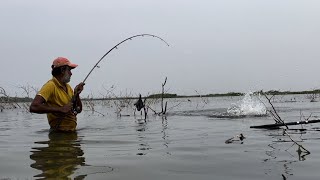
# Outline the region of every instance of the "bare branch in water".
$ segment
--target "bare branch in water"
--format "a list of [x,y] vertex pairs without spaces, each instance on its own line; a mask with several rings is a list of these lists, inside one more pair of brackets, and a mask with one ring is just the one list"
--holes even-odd
[[300,144],[294,140],[292,138],[289,133],[288,133],[286,129],[283,129],[283,134],[288,136],[292,142],[294,142],[297,146],[298,144],[298,147],[302,149],[308,154],[312,153],[309,151]]
[[208,98],[207,100],[203,98],[201,94],[196,90],[195,91],[199,96],[204,103],[204,104],[208,104]]
[[[162,87],[161,102],[161,106],[162,110],[161,113],[164,114],[167,112],[164,110],[163,102],[164,98],[164,86],[165,86],[167,81],[167,77],[166,76],[164,83],[162,83]],[[166,110],[166,106],[165,108]],[[166,104],[167,106],[167,103]]]
[[287,179],[282,173],[283,180],[286,180]]
[[306,121],[307,121],[312,117],[312,113],[310,113],[310,114],[306,119],[301,110],[300,111],[300,120],[301,122],[302,118]]
[[179,102],[179,103],[167,109],[170,110],[176,107],[180,106],[181,102]]
[[270,99],[263,91],[260,91],[260,92],[268,101],[272,108],[272,110],[267,111],[270,112],[270,113],[275,121],[276,121],[277,124],[283,124],[287,127],[285,128],[289,129],[287,125],[286,126],[284,121],[283,121],[277,112],[271,101],[272,99],[275,95],[272,95]]
[[[308,154],[310,154],[310,151],[309,151],[291,137],[291,135],[286,131],[289,129],[287,125],[285,123],[281,118],[277,112],[275,108],[271,102],[271,100],[274,96],[273,94],[271,98],[270,98],[264,93],[261,90],[261,93],[268,101],[272,108],[273,109],[269,111],[273,117],[276,122],[276,123],[280,124],[284,124],[286,127],[286,129],[283,129],[283,135],[284,135],[288,136],[291,141],[298,146],[298,150],[299,158],[301,153],[302,152],[301,149],[305,151]],[[302,116],[303,118],[303,115],[300,111],[300,121]],[[306,119],[307,121],[311,116],[311,115]],[[286,178],[283,175],[284,179]]]
[[[156,115],[164,115],[166,114],[168,109],[167,108],[167,102],[164,102],[165,95],[166,89],[165,91],[165,86],[167,82],[167,77],[165,77],[165,79],[163,83],[162,82],[162,87],[160,96],[155,96],[155,98],[153,98],[147,101],[145,106],[146,108],[146,110],[151,109],[154,113]],[[160,98],[161,112],[157,112],[155,109],[151,108],[151,104],[156,104],[159,100]]]
[[15,101],[17,100],[13,98],[8,95],[6,91],[3,87],[0,87],[0,99],[1,107],[0,105],[1,113],[6,107],[13,108],[17,108],[17,107],[21,108],[19,104]]
[[307,93],[306,98],[310,100],[310,102],[317,102],[317,98],[319,98],[319,94],[317,93],[316,89],[311,90],[315,93],[308,94]]
[[83,101],[84,104],[87,109],[88,107],[88,111],[90,111],[93,113],[91,114],[97,113],[103,116],[105,116],[104,114],[99,112],[95,110],[95,104],[92,97],[94,96],[91,94],[91,98],[89,98],[89,95],[86,101]]

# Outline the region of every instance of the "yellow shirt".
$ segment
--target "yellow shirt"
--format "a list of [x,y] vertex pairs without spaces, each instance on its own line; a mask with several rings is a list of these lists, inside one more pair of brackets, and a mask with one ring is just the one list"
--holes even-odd
[[[59,81],[54,77],[42,86],[41,90],[37,93],[45,99],[47,105],[54,107],[61,107],[67,104],[72,101],[71,100],[73,95],[73,90],[69,84],[67,84],[67,92],[63,90],[63,87]],[[76,130],[77,120],[76,115],[74,115],[70,110],[70,112],[66,114],[56,113],[48,113],[47,116],[50,127],[56,130],[69,131],[74,131]]]

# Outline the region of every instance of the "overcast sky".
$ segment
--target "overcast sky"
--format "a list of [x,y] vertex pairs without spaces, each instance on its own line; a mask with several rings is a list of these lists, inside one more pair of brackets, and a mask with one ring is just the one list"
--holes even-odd
[[111,48],[124,39],[137,34],[147,33],[159,36],[169,43],[169,47],[157,39],[150,37],[140,37],[122,44],[118,49],[111,52],[101,63],[99,69],[95,69],[87,80],[83,96],[90,94],[100,96],[114,85],[116,94],[146,95],[161,92],[161,82],[168,76],[166,87],[169,93],[176,93],[182,95],[202,94],[232,92],[245,92],[259,90],[311,90],[320,87],[320,49],[320,1],[316,0],[163,0],[59,0],[52,1],[36,0],[1,0],[0,11],[1,32],[0,37],[0,77],[0,87],[4,87],[10,95],[21,94],[18,87],[28,85],[39,88],[51,78],[51,66],[53,59],[59,56],[66,57],[80,66],[74,69],[70,84],[74,86],[83,80],[97,61]]

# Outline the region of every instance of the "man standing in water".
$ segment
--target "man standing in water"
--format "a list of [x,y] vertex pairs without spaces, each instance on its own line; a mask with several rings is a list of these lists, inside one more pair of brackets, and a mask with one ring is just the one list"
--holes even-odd
[[79,95],[82,91],[85,84],[81,82],[75,87],[74,92],[69,84],[71,76],[72,75],[71,70],[77,67],[78,65],[71,63],[67,58],[61,57],[57,57],[53,62],[52,67],[51,65],[53,78],[46,83],[37,94],[34,99],[30,106],[30,112],[37,113],[47,113],[47,117],[50,127],[51,131],[55,131],[72,132],[76,130],[77,120],[76,114],[82,112],[82,103]]

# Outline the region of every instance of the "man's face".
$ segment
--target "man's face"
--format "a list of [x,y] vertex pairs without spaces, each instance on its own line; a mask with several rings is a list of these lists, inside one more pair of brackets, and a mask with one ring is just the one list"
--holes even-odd
[[62,79],[64,83],[69,83],[71,78],[72,73],[71,72],[71,68],[70,67],[66,67],[66,68],[63,73],[64,74],[63,79]]

